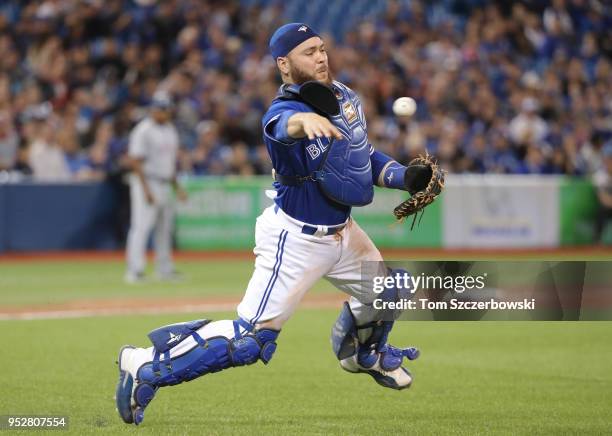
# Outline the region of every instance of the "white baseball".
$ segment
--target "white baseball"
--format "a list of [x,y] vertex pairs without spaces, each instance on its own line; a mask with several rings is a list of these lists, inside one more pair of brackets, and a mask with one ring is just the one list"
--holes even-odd
[[397,116],[412,116],[416,111],[417,107],[416,102],[413,98],[409,97],[400,97],[394,101],[392,108],[393,112]]

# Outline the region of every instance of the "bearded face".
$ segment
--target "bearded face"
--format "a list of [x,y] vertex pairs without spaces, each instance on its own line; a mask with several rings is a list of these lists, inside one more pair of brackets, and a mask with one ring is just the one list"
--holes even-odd
[[326,66],[324,71],[318,71],[312,72],[306,71],[301,68],[295,63],[289,61],[289,73],[295,84],[300,85],[308,81],[318,81],[331,86],[333,79],[328,67]]
[[287,56],[277,60],[284,82],[289,83],[301,84],[308,81],[318,81],[325,84],[330,85],[333,80],[329,71],[328,58],[324,43],[318,36],[304,41],[289,52]]

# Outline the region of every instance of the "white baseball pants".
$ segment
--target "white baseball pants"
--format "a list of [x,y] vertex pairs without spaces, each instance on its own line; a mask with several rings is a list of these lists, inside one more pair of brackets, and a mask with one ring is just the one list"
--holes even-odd
[[367,235],[354,220],[349,219],[344,229],[335,235],[324,235],[328,228],[320,225],[318,233],[322,236],[301,233],[305,223],[293,219],[276,206],[270,206],[258,217],[256,225],[255,269],[244,296],[237,310],[240,317],[253,324],[275,319],[274,324],[278,329],[293,313],[304,295],[320,278],[324,277],[336,287],[351,296],[349,303],[359,325],[374,320],[377,312],[370,304],[379,296],[373,292],[371,283],[362,277],[362,261],[380,261],[380,270],[375,273],[384,277],[386,273],[381,254]]
[[152,230],[154,230],[154,246],[156,258],[156,269],[159,275],[166,275],[174,272],[174,266],[172,260],[172,235],[174,215],[174,208],[171,185],[166,182],[147,180],[155,201],[153,205],[147,203],[141,181],[135,177],[131,177],[130,182],[131,208],[131,225],[128,235],[126,252],[128,273],[135,274],[143,273],[146,266],[146,251],[148,240]]

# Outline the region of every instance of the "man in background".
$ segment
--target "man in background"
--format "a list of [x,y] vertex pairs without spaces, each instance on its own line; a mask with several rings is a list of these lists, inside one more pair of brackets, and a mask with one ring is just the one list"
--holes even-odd
[[7,111],[0,111],[0,172],[11,170],[14,168],[17,161],[19,141],[19,137],[13,126],[11,116]]
[[131,171],[130,177],[131,223],[127,243],[127,269],[125,279],[126,283],[138,283],[143,281],[146,264],[146,248],[151,231],[154,230],[154,245],[156,256],[156,269],[158,277],[163,280],[173,280],[179,278],[174,268],[172,257],[172,235],[174,212],[172,190],[176,191],[179,200],[184,200],[187,196],[176,181],[176,164],[179,145],[178,133],[172,122],[173,105],[170,96],[165,93],[156,93],[153,98],[149,115],[135,126],[130,136],[128,153]]
[[599,202],[595,225],[595,233],[594,238],[596,243],[605,243],[604,231],[608,223],[612,218],[612,139],[603,147],[602,153],[603,163],[600,169],[594,174],[594,184],[596,188],[597,196]]

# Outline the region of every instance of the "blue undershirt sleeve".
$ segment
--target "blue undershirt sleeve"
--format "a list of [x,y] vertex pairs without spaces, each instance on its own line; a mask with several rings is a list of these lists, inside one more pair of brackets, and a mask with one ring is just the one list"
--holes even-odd
[[374,185],[395,189],[406,190],[404,182],[406,167],[397,162],[389,156],[375,149],[370,155],[370,157],[372,168],[372,177]]

